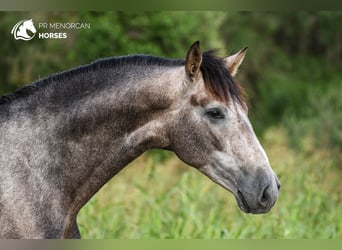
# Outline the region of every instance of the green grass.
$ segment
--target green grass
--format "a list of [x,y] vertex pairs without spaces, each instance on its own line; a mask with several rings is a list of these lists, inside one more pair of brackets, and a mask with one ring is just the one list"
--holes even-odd
[[293,151],[288,146],[285,130],[281,128],[268,129],[262,142],[269,156],[273,169],[277,172],[282,184],[280,195],[275,207],[266,215],[254,215],[246,214],[240,211],[232,194],[215,184],[196,170],[182,163],[173,155],[165,160],[146,154],[136,160],[110,181],[81,211],[78,217],[82,238],[168,238],[172,239],[181,238],[204,238],[227,239],[254,238],[258,239],[279,238],[342,238],[342,187],[340,183],[342,173],[336,164],[324,150],[314,150],[311,138],[304,138],[302,143],[305,147],[300,151]]

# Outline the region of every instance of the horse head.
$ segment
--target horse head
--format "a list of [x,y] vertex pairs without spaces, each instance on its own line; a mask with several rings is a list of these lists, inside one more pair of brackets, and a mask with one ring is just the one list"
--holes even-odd
[[276,175],[271,168],[267,155],[256,137],[248,117],[247,106],[242,97],[240,89],[233,79],[245,56],[246,48],[233,55],[223,58],[216,57],[213,52],[201,52],[198,41],[192,45],[187,54],[185,62],[184,81],[184,89],[177,112],[174,116],[171,131],[171,148],[181,160],[198,169],[212,180],[233,193],[240,208],[247,213],[267,213],[276,202],[280,185]]
[[31,31],[32,33],[36,33],[37,31],[33,23],[32,19],[30,19],[25,21],[24,20],[23,25],[26,29],[27,30]]

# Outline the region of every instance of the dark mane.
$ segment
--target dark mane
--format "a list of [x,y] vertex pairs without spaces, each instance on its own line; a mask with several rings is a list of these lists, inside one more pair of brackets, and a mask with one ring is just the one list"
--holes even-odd
[[24,86],[18,89],[11,93],[1,96],[0,97],[0,105],[3,104],[9,104],[13,101],[17,99],[19,99],[27,97],[46,86],[50,84],[54,81],[58,81],[74,75],[78,73],[82,73],[88,71],[91,64],[83,66],[81,66],[73,69],[58,73],[53,74],[45,78],[41,79],[38,80],[30,84]]
[[28,85],[22,87],[11,93],[1,96],[0,97],[0,104],[8,104],[15,100],[27,97],[38,90],[54,82],[61,81],[65,79],[76,75],[103,68],[112,67],[117,67],[130,65],[131,66],[137,65],[146,66],[150,66],[154,65],[159,66],[180,66],[184,64],[184,60],[178,59],[170,59],[164,58],[148,55],[128,55],[130,56],[125,56],[106,58],[97,60],[89,64],[85,65],[58,73],[53,74],[45,78],[36,81]]
[[149,55],[141,55],[137,54],[139,55],[133,55],[114,57],[96,60],[90,65],[97,68],[111,67],[124,66],[134,66],[138,65],[143,66],[170,66],[168,67],[176,66],[180,66],[184,65],[184,60],[180,59],[175,59],[165,58]]
[[[120,67],[140,65],[143,66],[181,66],[185,63],[183,59],[170,59],[147,55],[132,55],[128,56],[125,56],[100,59],[86,65],[62,72],[54,74],[25,86],[9,94],[0,97],[0,104],[9,104],[14,100],[24,98],[44,87],[45,87],[54,82],[58,82],[76,75],[103,68],[113,67]],[[230,96],[235,100],[241,102],[242,100],[241,93],[238,85],[234,81],[225,66],[223,60],[215,55],[214,51],[203,52],[203,58],[201,66],[201,70],[203,77],[206,89],[218,99],[228,103]]]
[[242,94],[240,87],[236,84],[224,63],[223,59],[215,55],[215,51],[211,50],[203,53],[203,57],[201,67],[200,67],[205,85],[206,89],[217,98],[223,102],[228,103],[231,97],[235,101],[239,102],[241,104],[243,103],[243,99]]

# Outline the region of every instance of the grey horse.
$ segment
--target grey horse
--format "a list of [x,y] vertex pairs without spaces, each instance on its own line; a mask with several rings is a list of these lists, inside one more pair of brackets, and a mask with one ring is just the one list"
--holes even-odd
[[245,55],[246,49],[225,58],[219,58],[213,51],[201,52],[199,42],[195,42],[188,51],[185,59],[169,59],[144,55],[134,55],[101,59],[89,64],[44,78],[0,98],[0,237],[5,238],[80,238],[76,219],[78,212],[99,189],[130,162],[149,149],[155,148],[171,150],[183,161],[201,172],[233,194],[239,207],[246,213],[267,213],[276,202],[280,185],[266,155],[256,136],[247,115],[247,107],[242,97],[240,89],[233,79]]

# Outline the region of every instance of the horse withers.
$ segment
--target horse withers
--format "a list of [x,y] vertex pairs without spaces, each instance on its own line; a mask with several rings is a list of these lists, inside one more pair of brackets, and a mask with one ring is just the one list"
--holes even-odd
[[143,55],[135,55],[102,59],[81,67],[47,77],[0,98],[0,237],[5,238],[80,238],[76,217],[78,212],[102,186],[130,162],[149,149],[156,148],[171,150],[183,161],[202,172],[212,180],[233,193],[241,210],[247,213],[267,213],[276,202],[280,185],[264,151],[253,131],[247,116],[247,107],[233,78],[245,55],[246,49],[225,58],[218,58],[213,51],[201,53],[199,42],[195,42],[188,51],[185,60],[168,59]]

